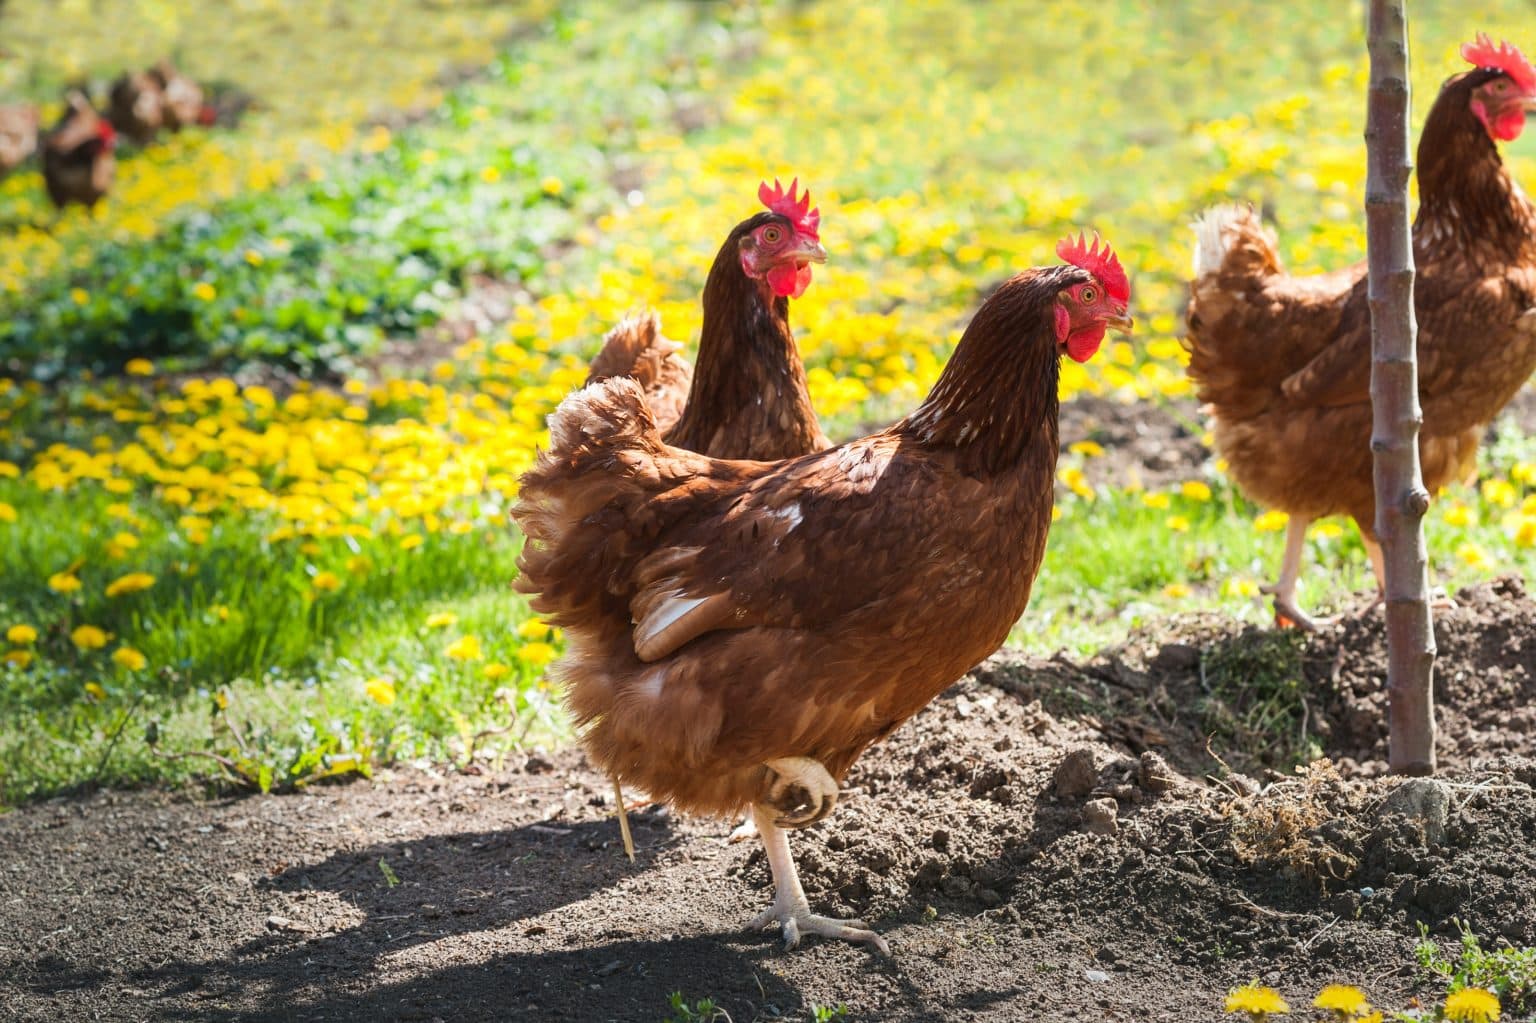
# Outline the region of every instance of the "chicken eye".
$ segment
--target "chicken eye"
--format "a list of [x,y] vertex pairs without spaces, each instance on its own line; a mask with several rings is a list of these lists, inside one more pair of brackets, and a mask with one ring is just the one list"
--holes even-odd
[[1084,304],[1090,304],[1096,300],[1097,296],[1096,290],[1091,286],[1086,286],[1079,292],[1079,300]]
[[762,235],[763,241],[770,245],[775,245],[781,242],[783,238],[783,231],[778,226],[769,226],[764,229]]

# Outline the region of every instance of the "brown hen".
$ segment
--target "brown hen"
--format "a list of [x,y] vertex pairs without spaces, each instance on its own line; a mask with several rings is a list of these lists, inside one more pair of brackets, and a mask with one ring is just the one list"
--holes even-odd
[[47,192],[54,204],[61,209],[72,202],[92,208],[109,190],[114,179],[116,134],[110,123],[98,114],[88,99],[78,92],[72,92],[67,96],[68,108],[60,120],[42,141],[42,168]]
[[524,478],[515,516],[527,535],[518,586],[549,621],[566,629],[568,649],[555,669],[593,760],[619,779],[692,812],[726,814],[751,806],[775,882],[776,900],[751,926],[779,925],[789,948],[806,932],[887,946],[861,923],[811,915],[782,830],[810,825],[832,812],[840,781],[867,746],[888,734],[999,645],[1026,606],[1050,527],[1057,449],[1059,355],[1089,359],[1109,326],[1127,328],[1128,282],[1112,252],[1076,242],[1057,249],[1073,265],[1031,269],[1008,281],[982,305],[925,403],[885,431],[819,453],[779,462],[717,460],[664,444],[637,383],[623,378],[592,385],[569,397],[551,419],[551,447]]
[[[1189,371],[1214,420],[1215,445],[1238,486],[1255,502],[1290,514],[1284,559],[1273,594],[1278,619],[1309,629],[1321,624],[1298,609],[1295,592],[1307,526],[1322,515],[1348,514],[1361,530],[1379,584],[1383,574],[1375,534],[1370,401],[1371,337],[1364,264],[1314,277],[1289,277],[1281,268],[1273,237],[1249,208],[1225,207],[1208,212],[1196,225],[1195,277],[1188,312]],[[1425,484],[1432,491],[1470,476],[1485,428],[1536,368],[1536,211],[1502,164],[1496,142],[1516,138],[1536,97],[1536,72],[1512,46],[1495,47],[1483,36],[1462,49],[1476,69],[1448,78],[1428,115],[1418,148],[1419,211],[1413,227],[1420,397],[1424,415],[1419,450]]]
[[808,192],[796,196],[797,180],[788,190],[760,185],[759,196],[768,209],[736,225],[720,248],[706,279],[697,367],[691,367],[678,353],[682,347],[662,336],[654,313],[628,318],[610,332],[589,373],[588,384],[624,374],[640,382],[660,432],[671,445],[722,458],[783,459],[828,448],[810,401],[805,373],[788,319],[788,301],[803,294],[811,279],[810,263],[826,261],[826,254],[819,241],[819,211],[811,208]]

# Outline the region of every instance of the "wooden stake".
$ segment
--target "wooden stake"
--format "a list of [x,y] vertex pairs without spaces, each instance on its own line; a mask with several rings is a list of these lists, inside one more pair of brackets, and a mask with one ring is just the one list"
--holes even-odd
[[1366,134],[1368,168],[1366,206],[1372,346],[1371,396],[1373,411],[1372,445],[1376,502],[1375,528],[1383,550],[1389,698],[1389,765],[1397,773],[1423,775],[1435,771],[1432,681],[1436,652],[1429,598],[1426,546],[1422,520],[1430,499],[1422,480],[1418,443],[1422,414],[1418,396],[1416,353],[1417,328],[1413,300],[1415,271],[1407,199],[1410,174],[1408,114],[1410,98],[1405,0],[1368,0],[1368,36],[1370,71]]
[[618,778],[614,775],[613,782],[617,814],[625,852],[630,862],[635,862],[635,848],[627,816],[627,812],[620,782]]

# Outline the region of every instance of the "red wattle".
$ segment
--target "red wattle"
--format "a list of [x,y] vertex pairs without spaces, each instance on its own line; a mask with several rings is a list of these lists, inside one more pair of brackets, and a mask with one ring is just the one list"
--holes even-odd
[[1105,335],[1106,327],[1100,324],[1077,331],[1068,337],[1066,343],[1068,356],[1079,363],[1085,362],[1096,353]]
[[809,264],[797,266],[793,263],[783,263],[775,266],[766,273],[765,278],[776,296],[798,298],[804,293],[811,281],[811,269]]

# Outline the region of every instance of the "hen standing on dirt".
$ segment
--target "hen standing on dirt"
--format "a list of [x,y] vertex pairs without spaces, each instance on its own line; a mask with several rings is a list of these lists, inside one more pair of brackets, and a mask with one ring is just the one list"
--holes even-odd
[[885,431],[817,454],[771,464],[713,459],[665,445],[635,381],[623,378],[589,386],[566,399],[551,419],[551,447],[524,478],[515,516],[527,535],[518,588],[536,595],[532,606],[567,631],[568,652],[555,668],[593,759],[606,771],[686,810],[723,815],[751,805],[774,878],[776,900],[751,926],[780,925],[788,948],[805,932],[869,943],[886,953],[886,943],[861,923],[811,915],[783,831],[818,822],[834,809],[839,782],[867,746],[887,735],[1000,644],[1027,604],[1049,531],[1058,443],[1059,356],[1085,361],[1096,351],[1108,326],[1127,329],[1128,281],[1111,249],[1077,239],[1057,246],[1068,266],[1034,268],[1009,280],[981,306],[924,405]]
[[[1216,445],[1236,482],[1255,502],[1290,513],[1284,561],[1273,592],[1277,617],[1309,629],[1319,625],[1295,605],[1295,590],[1307,526],[1318,517],[1341,513],[1352,515],[1364,539],[1379,584],[1382,579],[1381,551],[1375,539],[1370,396],[1371,337],[1364,264],[1316,277],[1291,277],[1281,271],[1274,240],[1251,210],[1227,206],[1208,212],[1198,224],[1189,319],[1190,373],[1214,416]],[[1516,48],[1480,37],[1461,51],[1476,69],[1448,78],[1426,120],[1417,155],[1421,203],[1413,228],[1420,395],[1423,411],[1420,451],[1424,481],[1430,492],[1473,473],[1478,443],[1487,425],[1536,368],[1536,211],[1502,164],[1496,143],[1517,138],[1536,99],[1536,72]]]
[[827,256],[819,241],[820,210],[811,209],[808,191],[796,197],[797,179],[786,193],[779,184],[759,186],[759,198],[769,209],[737,224],[721,247],[708,274],[703,296],[703,320],[696,369],[676,354],[682,347],[662,337],[654,313],[631,317],[611,330],[590,371],[587,383],[628,375],[640,382],[658,429],[670,445],[722,458],[783,459],[822,450],[829,446],[811,406],[804,369],[788,322],[788,299],[801,297],[811,282],[811,262],[824,262]]
[[92,208],[110,189],[115,173],[115,156],[116,134],[110,123],[98,114],[90,102],[80,92],[71,92],[68,97],[69,109],[42,142],[42,167],[47,191],[54,204],[61,209],[72,202]]

